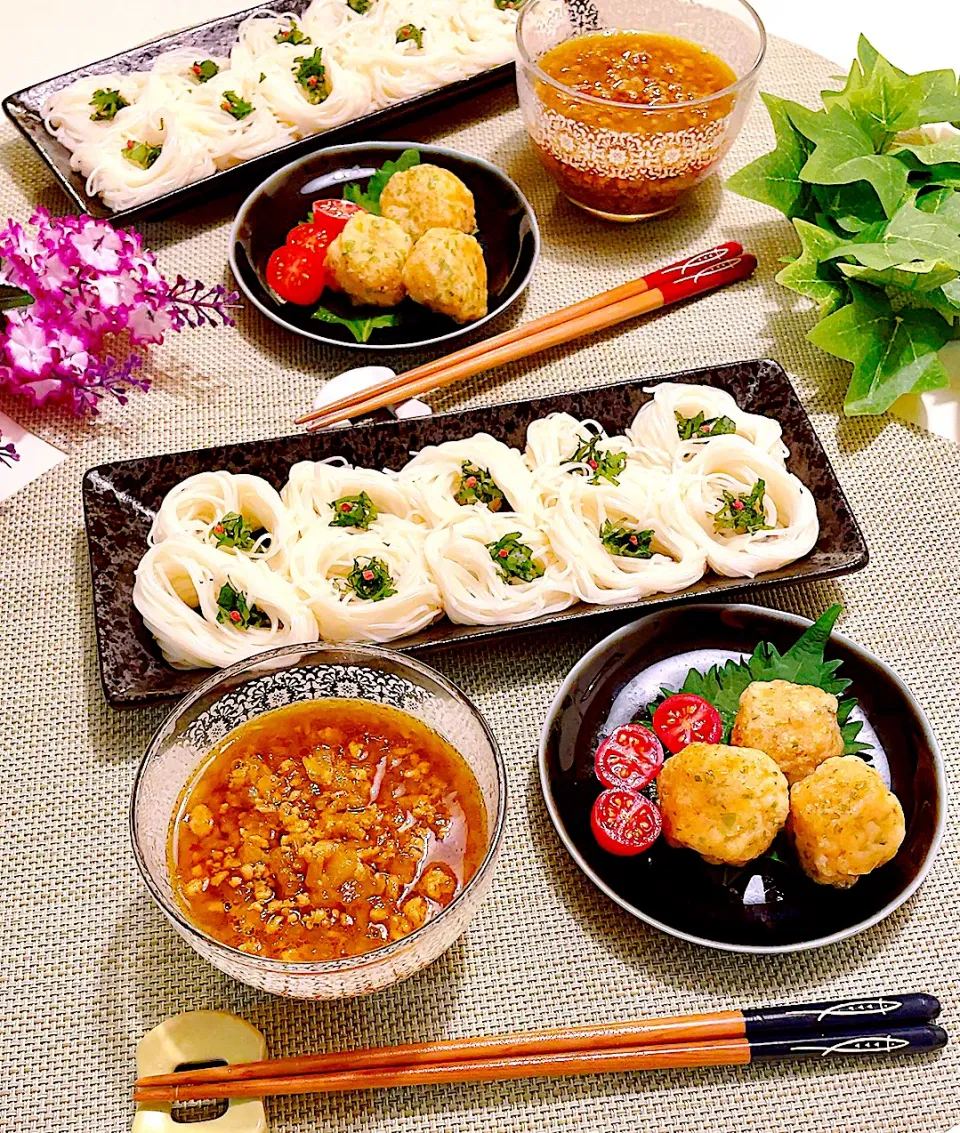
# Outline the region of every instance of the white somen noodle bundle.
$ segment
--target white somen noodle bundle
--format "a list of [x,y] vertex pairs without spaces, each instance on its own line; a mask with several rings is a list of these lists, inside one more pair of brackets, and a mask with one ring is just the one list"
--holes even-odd
[[672,477],[664,494],[662,513],[667,524],[696,543],[705,552],[708,565],[715,573],[729,577],[750,577],[777,569],[806,555],[817,542],[819,527],[815,501],[805,485],[776,461],[739,436],[719,436],[705,446]]
[[[504,515],[478,509],[431,532],[425,545],[427,563],[439,585],[446,614],[454,623],[491,625],[527,620],[566,608],[575,600],[567,573],[560,565],[547,538],[532,519],[509,513]],[[512,562],[517,566],[518,574],[507,577]],[[534,564],[532,568],[524,561],[529,558]]]
[[422,449],[398,474],[397,481],[413,500],[417,512],[428,524],[435,525],[463,518],[464,508],[487,507],[483,502],[461,504],[457,499],[458,492],[464,500],[485,488],[503,495],[502,501],[497,500],[491,509],[500,512],[512,511],[532,515],[537,508],[537,496],[532,477],[520,453],[485,433],[480,433],[463,440],[450,441]]
[[353,467],[334,457],[331,461],[314,462],[308,461],[299,462],[291,468],[288,481],[280,494],[300,533],[317,526],[331,536],[340,531],[354,529],[337,526],[334,503],[350,498],[358,499],[364,493],[377,514],[369,526],[376,529],[384,515],[407,519],[413,516],[412,496],[393,476],[370,469]]
[[652,475],[645,482],[633,478],[618,485],[604,484],[592,486],[582,477],[569,477],[559,490],[547,526],[550,542],[561,564],[567,567],[574,591],[582,601],[599,604],[635,601],[656,593],[671,593],[685,589],[700,579],[706,570],[706,555],[695,541],[669,526],[662,517],[660,503],[668,477]]
[[374,531],[337,531],[332,537],[322,525],[312,526],[294,545],[288,566],[290,581],[316,617],[322,639],[331,642],[384,642],[412,634],[436,620],[443,612],[440,593],[424,557],[425,529],[409,521],[385,514]]
[[166,660],[176,668],[224,667],[266,650],[286,645],[315,642],[319,636],[316,620],[290,584],[264,564],[225,553],[188,536],[174,536],[149,549],[136,571],[133,600],[147,628],[155,637]]
[[[771,418],[745,412],[727,391],[704,385],[680,383],[662,383],[650,389],[654,398],[643,406],[625,433],[636,449],[638,460],[654,465],[672,466],[676,460],[686,458],[717,436],[735,432],[782,465],[789,453],[783,443],[780,424]],[[682,440],[681,431],[691,433],[691,439]]]
[[197,474],[181,482],[166,495],[152,526],[148,541],[155,545],[178,536],[189,537],[229,554],[267,562],[274,570],[281,565],[295,534],[295,527],[291,516],[276,490],[262,477],[219,470]]

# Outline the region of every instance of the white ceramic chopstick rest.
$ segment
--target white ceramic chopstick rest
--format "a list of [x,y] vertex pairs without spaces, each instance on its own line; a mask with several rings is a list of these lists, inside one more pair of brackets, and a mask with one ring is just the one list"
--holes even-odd
[[[147,1033],[137,1046],[137,1077],[174,1073],[178,1067],[222,1061],[228,1064],[264,1060],[267,1056],[266,1042],[262,1033],[242,1018],[227,1012],[200,1010],[181,1014],[168,1019]],[[189,1128],[205,1133],[267,1133],[267,1124],[262,1099],[229,1099],[225,1112],[205,1121],[190,1123]],[[173,1120],[170,1102],[164,1103],[138,1103],[131,1133],[182,1133],[185,1124]]]
[[[321,409],[344,397],[348,397],[396,377],[396,373],[386,366],[370,365],[355,368],[341,373],[328,381],[321,389],[314,400],[312,409]],[[389,407],[391,412],[398,420],[431,415],[432,411],[426,404],[416,399],[409,399]],[[350,424],[349,419],[336,423],[331,428],[344,427]]]

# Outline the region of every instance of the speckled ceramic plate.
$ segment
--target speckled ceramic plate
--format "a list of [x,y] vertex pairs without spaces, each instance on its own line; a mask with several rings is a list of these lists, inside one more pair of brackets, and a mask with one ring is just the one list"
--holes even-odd
[[537,399],[403,421],[372,422],[347,428],[118,462],[91,469],[84,475],[82,489],[94,595],[94,612],[102,681],[107,701],[114,706],[134,705],[184,694],[206,678],[203,671],[177,671],[165,663],[132,603],[134,572],[144,552],[154,515],[166,493],[184,478],[203,471],[222,469],[261,475],[279,490],[295,462],[340,456],[359,466],[400,468],[413,450],[484,431],[522,450],[528,423],[552,412],[565,411],[577,417],[596,419],[611,433],[621,432],[651,395],[647,390],[661,380],[703,383],[727,390],[744,410],[777,417],[791,454],[787,465],[810,489],[817,503],[821,531],[816,547],[801,560],[752,580],[706,576],[686,591],[617,606],[580,605],[518,625],[462,626],[443,620],[393,645],[399,648],[418,648],[473,640],[615,611],[686,602],[693,598],[792,581],[838,576],[862,569],[869,559],[866,544],[816,433],[783,369],[775,362],[762,360],[626,382]]
[[[283,167],[254,190],[240,208],[231,232],[229,260],[240,289],[267,317],[293,333],[325,343],[365,350],[389,350],[427,348],[475,331],[505,311],[526,289],[539,258],[540,236],[535,213],[518,187],[508,176],[487,160],[443,147],[415,142],[373,142],[327,148]],[[272,252],[284,243],[289,230],[305,219],[315,199],[326,198],[342,199],[347,183],[364,189],[372,174],[388,160],[396,160],[406,149],[417,149],[423,161],[448,169],[467,185],[476,200],[477,237],[482,247],[488,275],[488,314],[463,326],[408,299],[389,311],[397,317],[396,326],[375,329],[367,343],[358,343],[348,328],[312,318],[313,308],[283,302],[266,283],[266,264]],[[327,289],[320,302],[343,317],[371,317],[386,313],[382,307],[353,306],[348,298]]]
[[81,78],[115,71],[149,70],[159,53],[194,47],[200,55],[228,55],[237,38],[237,29],[244,18],[261,13],[301,15],[311,0],[275,0],[150,41],[99,61],[22,89],[2,99],[5,113],[42,158],[79,211],[114,221],[143,220],[165,215],[207,200],[249,187],[268,172],[320,146],[377,135],[411,120],[415,122],[435,109],[470,99],[485,91],[513,82],[515,67],[511,62],[403,101],[271,151],[177,189],[171,190],[139,206],[113,211],[99,197],[86,193],[85,178],[70,167],[70,152],[46,130],[40,111],[49,95]]
[[654,927],[691,942],[728,951],[770,953],[794,952],[833,943],[877,924],[912,896],[930,869],[942,839],[946,815],[946,781],[935,737],[916,699],[888,665],[840,634],[832,634],[826,656],[843,660],[841,675],[853,681],[848,693],[859,701],[854,717],[865,721],[859,738],[873,745],[862,757],[874,765],[900,800],[906,817],[906,838],[895,859],[843,891],[815,884],[801,871],[785,833],[775,841],[776,859],[766,855],[742,868],[711,866],[692,851],[669,847],[661,837],[647,854],[620,859],[599,849],[590,829],[590,810],[602,788],[593,771],[594,754],[601,738],[630,719],[664,687],[678,688],[689,671],[749,655],[761,640],[787,650],[810,623],[794,615],[753,606],[697,604],[655,612],[616,631],[587,653],[568,675],[551,708],[540,739],[541,786],[552,821],[569,852],[588,878],[623,908]]

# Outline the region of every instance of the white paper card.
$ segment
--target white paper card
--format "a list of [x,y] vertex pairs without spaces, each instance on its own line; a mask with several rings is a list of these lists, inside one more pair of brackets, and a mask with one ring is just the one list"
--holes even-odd
[[0,445],[14,444],[20,460],[9,463],[5,460],[0,461],[0,500],[6,500],[28,484],[53,468],[66,459],[66,454],[28,431],[0,411],[0,431],[2,438]]

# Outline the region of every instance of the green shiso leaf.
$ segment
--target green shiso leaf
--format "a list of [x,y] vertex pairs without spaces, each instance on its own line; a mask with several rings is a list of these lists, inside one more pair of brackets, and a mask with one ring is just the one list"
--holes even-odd
[[[826,661],[825,651],[833,628],[843,608],[838,603],[830,607],[806,630],[792,647],[782,654],[770,643],[761,641],[747,661],[729,661],[721,666],[714,666],[705,673],[691,669],[678,691],[702,696],[718,710],[723,722],[722,742],[728,743],[743,692],[754,681],[784,680],[796,684],[816,686],[838,697],[838,720],[845,743],[845,754],[855,754],[872,746],[856,740],[863,723],[849,720],[857,701],[843,695],[852,682],[837,675],[841,660]],[[676,691],[664,688],[659,697],[645,707],[634,719],[651,727],[653,713],[657,706]]]

